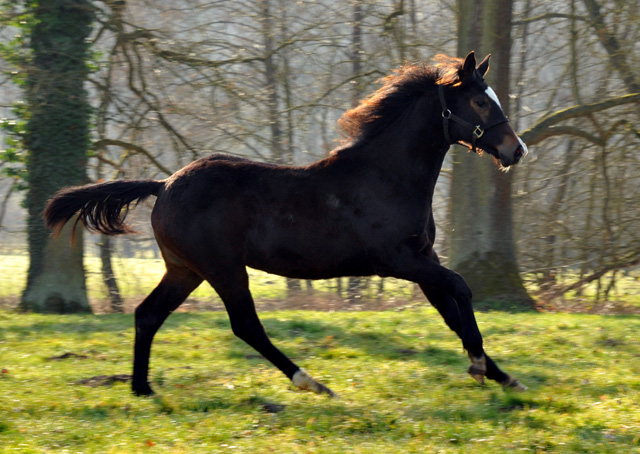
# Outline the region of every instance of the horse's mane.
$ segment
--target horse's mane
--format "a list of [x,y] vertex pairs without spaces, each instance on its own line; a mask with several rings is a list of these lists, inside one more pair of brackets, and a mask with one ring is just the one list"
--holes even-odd
[[384,84],[376,92],[361,101],[359,105],[345,112],[338,122],[345,136],[345,142],[352,143],[361,140],[365,140],[383,129],[398,118],[403,113],[407,112],[412,103],[422,95],[427,92],[439,85],[454,85],[460,83],[459,74],[463,63],[462,59],[440,54],[434,57],[435,63],[430,65],[426,63],[410,64],[405,65],[396,70],[390,75],[379,80]]

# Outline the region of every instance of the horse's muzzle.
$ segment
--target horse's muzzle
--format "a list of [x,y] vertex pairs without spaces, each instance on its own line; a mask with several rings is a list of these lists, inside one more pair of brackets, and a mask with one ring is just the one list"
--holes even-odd
[[528,154],[528,149],[525,143],[517,136],[518,144],[513,152],[511,156],[505,156],[501,154],[500,157],[500,161],[503,167],[508,167],[516,164],[523,158]]
[[522,148],[522,146],[519,146],[516,150],[514,154],[514,164],[516,164],[523,158],[526,153],[525,149]]

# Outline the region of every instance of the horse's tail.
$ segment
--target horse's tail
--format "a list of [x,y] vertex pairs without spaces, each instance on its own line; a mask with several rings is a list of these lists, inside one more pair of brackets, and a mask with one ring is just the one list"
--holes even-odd
[[125,234],[135,232],[125,222],[129,206],[132,202],[140,203],[152,195],[157,196],[160,190],[164,185],[164,181],[150,180],[123,180],[66,188],[62,189],[49,200],[43,214],[45,219],[46,226],[58,235],[64,224],[78,213],[76,223],[81,222],[90,231],[103,233],[109,235]]

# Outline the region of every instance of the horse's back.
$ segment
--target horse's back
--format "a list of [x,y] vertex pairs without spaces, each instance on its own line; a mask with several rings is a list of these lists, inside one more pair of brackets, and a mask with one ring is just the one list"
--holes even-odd
[[429,242],[425,232],[427,208],[398,200],[392,187],[380,186],[380,171],[331,158],[307,167],[282,166],[259,163],[236,157],[215,155],[194,162],[169,178],[158,198],[152,217],[152,223],[160,247],[191,263],[226,266],[245,265],[272,273],[297,278],[327,278],[346,275],[364,275],[379,274],[389,252],[405,241]]
[[190,263],[238,263],[277,274],[293,277],[318,278],[349,274],[371,274],[371,268],[365,265],[366,255],[358,243],[357,234],[349,220],[350,210],[342,206],[346,197],[338,192],[326,166],[306,167],[277,166],[224,155],[214,155],[193,162],[169,178],[158,197],[152,216],[152,226],[161,249]]

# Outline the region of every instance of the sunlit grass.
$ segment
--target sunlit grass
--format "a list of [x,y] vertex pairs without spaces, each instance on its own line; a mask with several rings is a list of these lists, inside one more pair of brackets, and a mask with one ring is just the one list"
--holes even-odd
[[[428,308],[389,312],[320,313],[316,312],[268,312],[261,318],[276,345],[341,396],[337,400],[293,390],[285,377],[232,334],[225,313],[173,314],[157,336],[152,359],[151,379],[159,396],[152,398],[134,398],[125,384],[94,388],[77,382],[93,376],[130,373],[132,326],[131,315],[83,316],[22,315],[0,311],[0,437],[0,452],[172,453],[246,452],[357,453],[487,453],[530,452],[579,453],[640,453],[640,344],[636,341],[640,326],[639,317],[494,312],[477,314],[487,347],[501,366],[531,387],[523,394],[505,394],[494,382],[480,388],[465,372],[468,362],[457,338],[446,327],[434,309]],[[78,355],[59,360],[48,359],[66,353]]]

